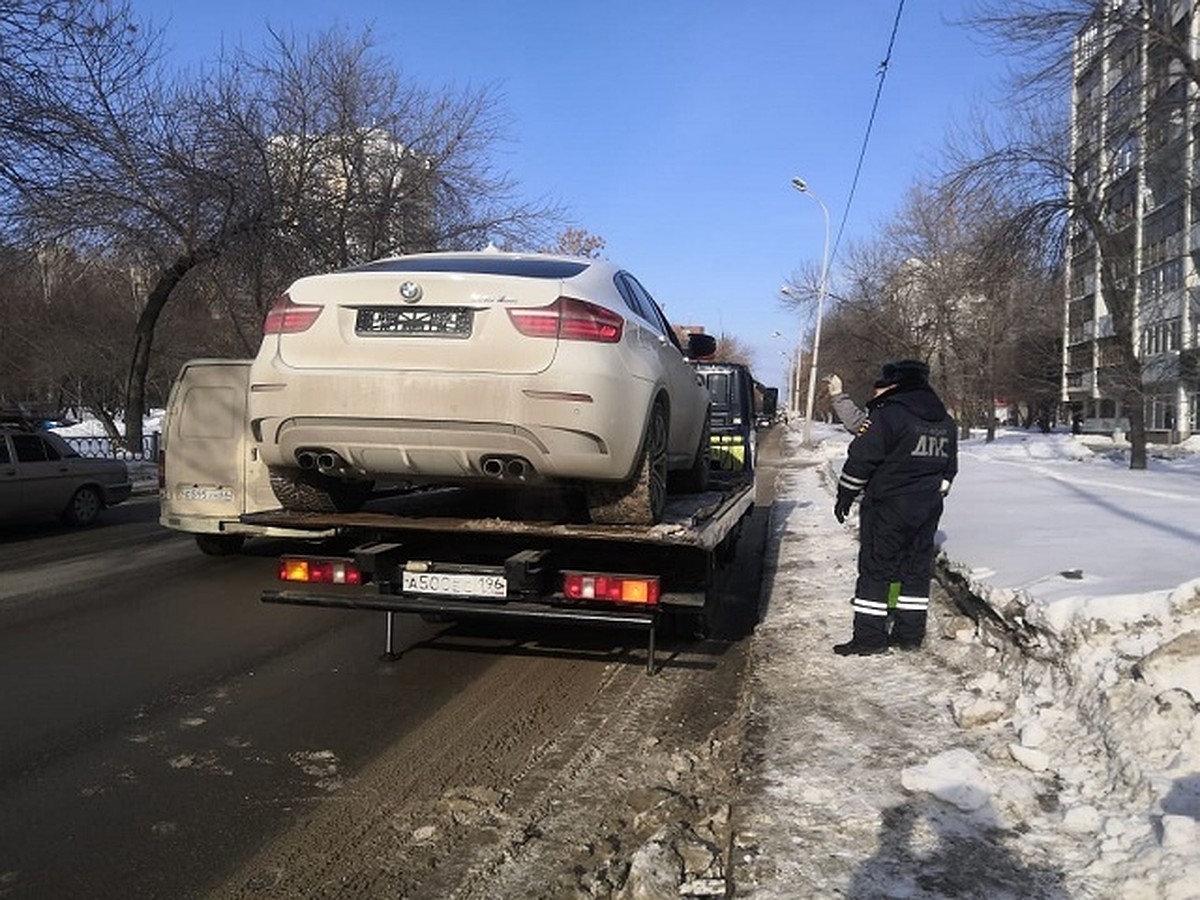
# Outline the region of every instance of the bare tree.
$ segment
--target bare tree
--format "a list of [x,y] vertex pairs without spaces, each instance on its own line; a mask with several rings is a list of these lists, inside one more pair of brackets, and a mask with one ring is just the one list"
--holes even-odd
[[5,251],[0,269],[0,286],[6,298],[0,309],[0,401],[6,405],[25,402],[60,411],[88,411],[104,424],[110,436],[117,438],[116,417],[122,407],[130,337],[136,312],[130,297],[128,273],[106,260],[81,258],[67,248],[40,248],[37,252]]
[[[158,34],[135,20],[128,7],[60,3],[0,7],[6,30],[3,57],[21,63],[0,68],[0,87],[20,114],[0,117],[0,200],[8,232],[29,245],[67,242],[83,252],[126,255],[146,274],[147,287],[134,329],[125,406],[127,440],[138,444],[158,324],[169,302],[178,297],[229,309],[245,344],[244,327],[294,275],[414,250],[479,246],[491,237],[529,244],[544,237],[558,212],[547,204],[522,202],[511,179],[492,168],[490,155],[503,133],[495,102],[487,91],[428,91],[407,85],[373,49],[368,34],[354,39],[335,29],[305,41],[274,34],[261,58],[239,51],[197,77],[170,76],[160,65]],[[218,263],[236,256],[258,261],[242,274]]]
[[602,236],[592,234],[585,229],[574,227],[567,227],[555,237],[554,245],[544,247],[542,252],[587,258],[599,258],[606,245],[606,240]]
[[[967,22],[1002,46],[1027,50],[1037,63],[1022,70],[1023,99],[1037,98],[1050,116],[1021,109],[999,137],[977,130],[974,149],[960,154],[955,178],[961,183],[992,181],[1022,195],[1011,224],[1014,232],[1065,235],[1071,222],[1071,243],[1055,241],[1073,251],[1090,242],[1104,303],[1112,322],[1111,337],[1097,341],[1103,391],[1120,400],[1130,423],[1131,469],[1146,468],[1145,400],[1147,383],[1155,378],[1141,360],[1137,316],[1149,311],[1156,298],[1138,289],[1139,229],[1135,223],[1141,199],[1140,179],[1158,204],[1182,194],[1178,204],[1188,203],[1183,186],[1191,183],[1191,174],[1178,170],[1177,160],[1147,158],[1140,178],[1129,166],[1126,151],[1111,135],[1106,151],[1070,153],[1067,99],[1073,85],[1072,50],[1079,35],[1094,35],[1103,45],[1128,47],[1130,57],[1146,73],[1140,103],[1126,105],[1118,113],[1128,118],[1124,133],[1133,146],[1156,148],[1176,131],[1192,92],[1173,80],[1172,72],[1183,72],[1192,85],[1200,85],[1200,65],[1186,30],[1174,27],[1174,4],[1141,2],[1111,3],[1100,0],[988,0],[976,4]],[[1075,111],[1083,129],[1090,129],[1107,104],[1104,98],[1090,105],[1084,100]]]
[[736,336],[722,331],[717,337],[715,354],[712,360],[719,362],[741,364],[751,369],[753,354],[748,345],[742,340]]

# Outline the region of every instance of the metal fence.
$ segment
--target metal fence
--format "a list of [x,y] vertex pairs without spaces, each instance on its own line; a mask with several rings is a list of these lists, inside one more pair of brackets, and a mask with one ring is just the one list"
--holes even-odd
[[161,433],[154,433],[143,435],[140,451],[131,451],[106,436],[63,437],[64,439],[80,456],[118,459],[129,461],[157,462],[161,439]]

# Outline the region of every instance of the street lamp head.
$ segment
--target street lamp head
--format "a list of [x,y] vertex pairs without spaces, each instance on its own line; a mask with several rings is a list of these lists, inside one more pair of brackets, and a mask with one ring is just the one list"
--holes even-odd
[[799,177],[792,177],[791,182],[792,186],[799,191],[803,192],[807,192],[808,188],[806,181]]

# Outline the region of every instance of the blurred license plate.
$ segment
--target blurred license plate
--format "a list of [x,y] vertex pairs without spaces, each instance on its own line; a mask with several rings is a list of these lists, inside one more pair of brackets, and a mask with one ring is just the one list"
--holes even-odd
[[413,309],[393,307],[365,307],[357,309],[356,320],[356,334],[381,334],[407,336],[436,335],[456,337],[469,337],[472,329],[473,310],[461,307],[444,307],[424,309]]
[[222,487],[198,486],[194,485],[180,488],[179,495],[182,500],[208,502],[231,502],[234,498],[232,487]]
[[451,572],[444,573],[434,572],[417,572],[403,571],[402,586],[404,591],[445,596],[470,597],[486,597],[503,598],[507,596],[507,585],[505,576],[495,574]]

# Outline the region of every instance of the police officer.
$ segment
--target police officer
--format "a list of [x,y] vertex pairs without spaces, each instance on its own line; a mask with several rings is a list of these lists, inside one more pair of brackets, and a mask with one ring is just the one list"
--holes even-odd
[[929,368],[923,361],[907,359],[883,364],[875,395],[866,405],[866,415],[850,445],[839,480],[834,514],[843,523],[855,499],[861,495],[859,571],[852,606],[854,614],[852,639],[833,648],[838,655],[869,655],[885,652],[890,643],[903,649],[919,649],[925,635],[936,531],[943,507],[943,499],[957,472],[957,426],[928,382]]

